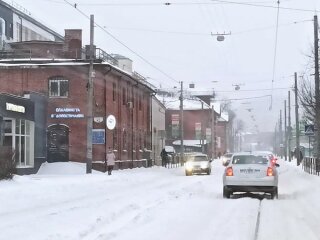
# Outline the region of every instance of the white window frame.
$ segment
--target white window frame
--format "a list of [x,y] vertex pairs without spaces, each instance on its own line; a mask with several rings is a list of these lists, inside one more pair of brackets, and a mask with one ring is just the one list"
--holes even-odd
[[[58,78],[51,78],[53,79],[49,79],[48,86],[48,94],[50,98],[68,98],[69,96],[69,81],[68,79]],[[61,83],[63,82],[67,82],[68,85],[68,89],[66,93],[67,93],[66,96],[61,96]],[[52,94],[51,87],[51,83],[57,83],[58,85],[58,93],[55,95]]]
[[[25,156],[24,157],[25,161],[21,164],[21,151],[16,151],[15,155],[16,154],[20,154],[19,155],[16,167],[19,168],[33,168],[34,166],[34,122],[26,120],[22,120],[25,121],[25,132],[24,134],[18,133],[16,133],[16,123],[18,119],[8,118],[4,118],[4,120],[11,120],[11,126],[12,132],[10,133],[5,133],[5,136],[11,136],[12,138],[12,148],[15,149],[17,148],[16,143],[16,137],[19,137],[19,144],[21,147],[21,138],[23,137],[25,138],[24,151]],[[27,145],[26,140],[28,136],[29,138],[29,149],[30,147],[29,154],[29,161],[27,161],[27,155],[28,151],[27,150]],[[29,134],[27,134],[26,128],[26,124],[28,121],[30,129]],[[19,128],[21,129],[21,122],[20,120]]]

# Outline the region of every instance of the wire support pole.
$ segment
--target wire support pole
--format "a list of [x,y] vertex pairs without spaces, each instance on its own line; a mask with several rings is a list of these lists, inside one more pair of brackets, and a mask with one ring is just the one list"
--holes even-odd
[[316,157],[320,159],[320,130],[319,132],[320,126],[320,103],[319,84],[319,51],[318,24],[318,19],[316,14],[314,17],[314,45],[315,65],[315,121],[314,121],[316,132],[315,130],[316,144]]
[[87,149],[86,173],[88,174],[92,173],[92,139],[93,119],[93,74],[94,76],[93,67],[93,55],[94,47],[93,49],[94,35],[94,16],[90,14],[90,62],[88,78],[87,89],[87,144],[86,151]]
[[299,110],[298,99],[298,95],[297,78],[297,74],[296,71],[294,75],[295,83],[295,114],[296,132],[296,151],[297,165],[300,165],[301,160],[300,157],[300,132],[299,119],[299,115],[298,108]]
[[180,101],[180,130],[180,162],[183,163],[184,163],[184,130],[184,121],[183,104],[183,81],[180,82],[181,86]]

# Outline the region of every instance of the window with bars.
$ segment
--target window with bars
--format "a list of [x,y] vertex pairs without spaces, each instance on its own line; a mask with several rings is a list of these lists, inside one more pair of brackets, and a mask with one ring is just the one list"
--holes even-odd
[[54,79],[50,79],[49,82],[49,97],[68,97],[69,93],[69,81],[65,79],[60,79],[56,78]]

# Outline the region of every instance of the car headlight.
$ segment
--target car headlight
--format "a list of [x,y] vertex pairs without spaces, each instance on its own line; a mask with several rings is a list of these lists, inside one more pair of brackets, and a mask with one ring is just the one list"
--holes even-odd
[[201,164],[201,168],[207,168],[208,165],[207,162],[202,162]]
[[193,165],[192,162],[186,162],[186,167],[185,165],[186,169],[187,170],[189,171],[193,169]]

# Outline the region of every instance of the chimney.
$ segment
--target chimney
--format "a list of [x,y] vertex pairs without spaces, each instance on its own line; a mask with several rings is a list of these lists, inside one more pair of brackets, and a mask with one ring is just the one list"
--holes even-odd
[[82,55],[82,30],[80,29],[65,29],[64,49],[63,50],[67,58],[77,59],[81,59]]

